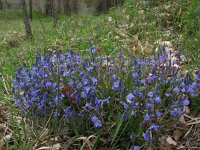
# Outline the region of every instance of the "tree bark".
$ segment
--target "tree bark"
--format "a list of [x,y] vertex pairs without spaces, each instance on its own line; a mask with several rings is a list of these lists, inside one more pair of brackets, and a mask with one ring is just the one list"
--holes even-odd
[[7,5],[8,9],[11,9],[11,7],[7,0],[5,0],[5,4]]
[[[53,27],[56,27],[58,20],[59,8],[59,1],[57,0],[53,0],[52,7],[52,11],[53,23]],[[58,3],[56,3],[57,1]]]
[[63,4],[64,8],[62,9],[64,9],[64,13],[67,15],[70,15],[71,14],[70,1],[71,0],[63,0]]
[[44,14],[47,15],[52,16],[53,14],[53,0],[44,0],[44,4],[45,2],[44,7]]
[[74,13],[78,14],[78,0],[74,0],[72,1],[73,7],[73,9]]
[[32,35],[32,33],[29,20],[27,12],[26,4],[25,0],[21,0],[22,10],[23,19],[25,27],[26,37],[26,38],[30,38]]
[[1,0],[0,1],[0,10],[3,10],[3,4]]
[[108,11],[110,7],[110,0],[103,0],[103,4],[102,8],[103,6],[103,11]]
[[1,0],[0,1],[0,10],[3,10],[3,4]]
[[32,0],[29,0],[29,17],[32,21]]

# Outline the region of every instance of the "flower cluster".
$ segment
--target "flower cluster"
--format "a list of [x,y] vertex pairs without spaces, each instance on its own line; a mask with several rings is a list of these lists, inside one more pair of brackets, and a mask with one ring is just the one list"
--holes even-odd
[[14,99],[16,103],[21,109],[24,114],[32,117],[39,118],[52,115],[56,118],[60,118],[64,116],[68,121],[72,120],[78,126],[88,126],[84,121],[88,122],[98,128],[110,125],[110,123],[116,122],[119,116],[125,121],[136,116],[142,116],[142,122],[146,124],[143,136],[144,140],[149,141],[153,138],[150,133],[155,132],[159,132],[159,120],[163,117],[170,116],[175,117],[184,113],[184,108],[190,104],[191,97],[197,96],[200,91],[200,71],[197,71],[194,78],[188,73],[182,74],[180,69],[182,60],[185,56],[178,57],[169,51],[162,50],[157,54],[153,54],[148,57],[143,56],[139,57],[135,57],[131,55],[127,55],[123,50],[113,56],[103,55],[99,54],[94,47],[87,50],[85,55],[80,55],[71,50],[66,53],[57,52],[56,54],[47,54],[43,55],[37,54],[35,62],[29,67],[25,65],[17,69],[15,78],[13,84]]

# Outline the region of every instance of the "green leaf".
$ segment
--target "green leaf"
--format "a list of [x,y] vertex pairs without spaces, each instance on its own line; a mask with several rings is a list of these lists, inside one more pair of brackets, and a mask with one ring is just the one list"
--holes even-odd
[[72,74],[72,76],[77,77],[75,78],[79,79],[80,82],[82,79],[78,74]]
[[117,124],[117,126],[113,133],[113,134],[112,138],[113,136],[111,143],[112,145],[115,140],[118,134],[123,122],[123,119],[119,118],[119,120]]
[[98,135],[95,140],[92,146],[92,150],[96,150],[97,149],[97,145],[98,145],[101,134],[98,134]]

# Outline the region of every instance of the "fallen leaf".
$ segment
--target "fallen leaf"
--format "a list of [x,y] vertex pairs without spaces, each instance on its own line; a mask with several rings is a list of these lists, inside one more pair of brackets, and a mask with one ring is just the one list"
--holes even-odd
[[103,48],[102,47],[98,47],[97,45],[96,50],[99,51],[103,51]]
[[43,141],[47,138],[49,133],[49,129],[45,128],[44,127],[43,132],[42,130],[40,137],[39,135],[39,140]]
[[172,147],[167,141],[168,136],[166,135],[162,135],[160,139],[159,139],[161,147],[160,146],[160,150],[172,150]]
[[176,140],[175,142],[169,135],[166,140],[168,144],[172,145],[177,146]]
[[53,148],[54,150],[58,150],[61,149],[61,144],[59,143],[55,144],[54,143]]
[[132,49],[132,53],[134,57],[136,54],[136,47],[134,46]]
[[0,123],[4,122],[3,121],[4,117],[2,114],[0,109]]
[[12,132],[10,132],[10,133],[4,136],[3,140],[8,141],[10,141],[12,137]]
[[178,146],[177,145],[176,149],[184,149],[184,146],[182,144]]
[[184,106],[184,110],[185,114],[189,114],[190,112],[190,110],[188,106]]
[[173,136],[175,140],[175,141],[179,141],[180,139],[183,135],[183,131],[179,129],[176,129],[174,132]]
[[178,123],[176,124],[182,125],[186,125],[186,121],[185,120],[184,115],[181,115],[179,119],[178,118]]
[[0,141],[0,150],[6,150],[6,147],[4,143],[2,142],[4,141]]
[[74,89],[68,85],[65,85],[65,84],[61,82],[59,85],[61,86],[61,90],[60,88],[61,93],[65,95],[66,96],[68,96],[74,92]]
[[2,139],[5,133],[5,127],[4,126],[0,124],[0,139]]

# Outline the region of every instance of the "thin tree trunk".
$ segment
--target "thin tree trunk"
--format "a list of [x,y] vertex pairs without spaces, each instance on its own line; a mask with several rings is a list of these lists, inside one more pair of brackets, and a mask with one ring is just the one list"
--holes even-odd
[[56,0],[53,0],[52,3],[52,11],[53,23],[53,27],[56,27],[58,20],[58,4],[56,4]]
[[48,2],[47,8],[46,8],[48,13],[47,14],[51,16],[53,15],[53,8],[54,10],[53,6],[54,8],[53,4],[53,0],[46,0],[48,1],[47,4]]
[[0,1],[0,10],[3,10],[3,4],[1,0]]
[[70,1],[68,0],[63,0],[64,9],[64,13],[67,15],[70,15],[71,14]]
[[108,11],[110,7],[110,0],[103,0],[103,11]]
[[78,14],[78,3],[79,5],[78,0],[73,0],[72,3],[73,3],[74,13],[77,14]]
[[32,33],[29,20],[27,12],[26,4],[25,0],[21,0],[22,10],[24,24],[25,26],[26,38],[30,38],[32,35]]
[[29,0],[29,17],[32,21],[32,0]]
[[1,0],[0,1],[0,10],[3,10],[3,4]]
[[5,0],[5,4],[7,5],[8,9],[11,9],[11,7],[7,0]]

